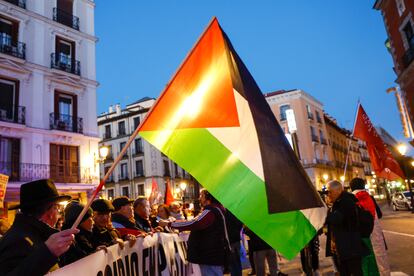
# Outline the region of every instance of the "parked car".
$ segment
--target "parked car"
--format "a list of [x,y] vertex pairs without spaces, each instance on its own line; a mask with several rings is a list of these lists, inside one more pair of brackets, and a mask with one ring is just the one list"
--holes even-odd
[[411,194],[409,191],[405,191],[403,192],[399,192],[395,193],[392,197],[392,206],[394,211],[399,211],[397,210],[405,209],[412,210],[411,199]]

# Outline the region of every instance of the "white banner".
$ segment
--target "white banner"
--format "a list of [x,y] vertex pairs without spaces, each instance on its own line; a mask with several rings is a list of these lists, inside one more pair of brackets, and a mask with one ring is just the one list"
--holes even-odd
[[201,274],[198,265],[191,264],[186,261],[186,241],[189,235],[183,234],[174,234],[158,233],[150,236],[138,239],[132,248],[126,242],[123,250],[117,245],[109,247],[107,252],[101,250],[74,263],[48,274],[51,276],[63,276],[67,275],[74,276],[86,275],[97,276],[156,276],[160,275],[195,276]]

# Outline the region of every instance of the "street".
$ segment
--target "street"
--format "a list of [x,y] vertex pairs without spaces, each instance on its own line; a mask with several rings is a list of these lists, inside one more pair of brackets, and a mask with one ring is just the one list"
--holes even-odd
[[[414,275],[414,255],[412,251],[414,247],[414,215],[409,211],[394,211],[384,202],[380,204],[383,214],[383,218],[380,220],[383,228],[388,248],[388,253],[392,274],[393,276],[402,275]],[[321,245],[320,248],[320,271],[321,275],[334,275],[334,272],[331,260],[325,257],[325,244],[326,240],[324,234],[320,238]],[[291,261],[288,261],[282,258],[279,261],[281,271],[290,275],[302,275],[300,259],[298,256]],[[247,275],[250,269],[245,269],[243,275]]]

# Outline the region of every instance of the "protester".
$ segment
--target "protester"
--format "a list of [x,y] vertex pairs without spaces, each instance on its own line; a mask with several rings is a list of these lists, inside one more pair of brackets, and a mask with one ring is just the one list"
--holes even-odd
[[[174,219],[170,214],[169,208],[168,205],[164,204],[162,204],[158,206],[157,215],[156,219],[158,224],[158,221],[163,220],[175,221],[175,217]],[[163,228],[164,232],[175,232],[170,227],[166,226],[164,227]]]
[[266,260],[268,265],[269,271],[271,276],[282,276],[287,275],[280,271],[278,266],[277,255],[275,250],[263,240],[247,227],[244,227],[245,233],[249,236],[250,240],[250,246],[252,246],[254,262],[255,266],[255,272],[257,276],[266,276],[265,265]]
[[133,205],[134,209],[134,212],[135,224],[137,228],[147,233],[149,233],[154,232],[154,228],[150,221],[150,212],[151,210],[148,199],[144,197],[138,197],[135,201]]
[[120,233],[116,229],[112,227],[111,218],[111,212],[115,210],[112,204],[109,200],[101,199],[97,199],[92,202],[91,207],[93,211],[93,216],[94,224],[92,232],[93,232],[93,243],[96,247],[101,245],[110,246],[117,243],[121,243],[122,239]]
[[240,255],[240,247],[241,237],[240,237],[243,224],[240,220],[235,217],[234,214],[227,210],[225,215],[228,234],[231,247],[231,253],[229,267],[230,272],[231,276],[242,276],[242,267]]
[[129,234],[136,236],[142,235],[145,232],[141,230],[136,226],[134,217],[134,213],[132,204],[134,201],[125,196],[120,197],[116,198],[112,201],[113,208],[114,206],[114,211],[112,215],[112,223],[114,227],[118,230],[122,238],[124,238]]
[[363,275],[362,268],[362,256],[365,255],[362,239],[359,231],[358,212],[356,204],[357,200],[354,195],[344,191],[341,183],[335,180],[334,180],[327,183],[328,191],[328,202],[331,206],[328,212],[326,220],[328,228],[326,248],[326,256],[334,256],[334,261],[340,275],[352,275],[359,276]]
[[56,229],[60,231],[62,230],[62,228],[64,221],[63,217],[59,217],[59,218],[55,226]]
[[185,218],[182,211],[181,206],[182,205],[178,202],[172,202],[170,205],[170,215],[176,219],[177,220],[185,220]]
[[21,212],[17,214],[11,228],[0,241],[0,275],[30,275],[32,276],[43,275],[58,268],[58,258],[69,249],[74,240],[74,235],[80,231],[76,229],[72,230],[70,229],[59,232],[53,228],[55,226],[59,216],[59,208],[58,203],[62,201],[70,200],[71,196],[59,195],[53,181],[49,179],[42,179],[21,185],[20,190],[20,204],[14,208],[20,208]]
[[[378,219],[379,215],[377,211],[379,208],[375,201],[368,193],[365,189],[365,180],[359,178],[355,178],[350,181],[350,186],[353,193],[356,197],[361,207],[370,212],[374,219],[374,228],[370,238],[363,239],[368,247],[373,249],[373,254],[368,256],[364,257],[363,262],[363,269],[364,275],[390,275],[390,266],[388,260],[385,243],[380,223]],[[372,261],[369,257],[372,257]]]
[[[94,222],[92,217],[93,213],[92,209],[90,207],[83,217],[78,227],[79,231],[75,236],[75,242],[71,246],[69,250],[60,258],[59,264],[62,266],[67,265],[74,262],[95,252],[97,248],[93,243],[93,235],[92,230]],[[76,201],[72,201],[66,206],[64,211],[65,219],[63,224],[62,229],[70,229],[78,217],[81,213],[84,207],[84,205]]]
[[187,221],[178,221],[172,222],[168,220],[162,220],[158,223],[162,226],[167,226],[183,231],[187,230],[191,231],[188,241],[187,246],[188,247],[187,254],[188,261],[192,263],[199,264],[202,276],[208,276],[223,275],[224,262],[225,258],[225,238],[223,216],[222,216],[225,211],[224,208],[207,190],[204,189],[200,191],[200,203],[204,209],[198,216],[191,220]]

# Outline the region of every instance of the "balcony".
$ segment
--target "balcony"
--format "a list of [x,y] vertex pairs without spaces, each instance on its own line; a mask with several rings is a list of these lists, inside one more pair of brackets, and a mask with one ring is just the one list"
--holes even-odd
[[109,133],[105,132],[103,136],[103,139],[111,139],[112,137],[111,133]]
[[118,175],[118,180],[121,181],[129,180],[128,174],[126,173],[124,174],[122,174]]
[[126,136],[127,134],[125,128],[120,128],[118,131],[117,136]]
[[54,8],[53,11],[53,20],[67,26],[79,31],[79,17],[73,15],[57,8]]
[[[127,159],[128,157],[128,151],[126,152],[125,153],[122,157],[122,159]],[[120,152],[118,152],[117,156],[121,155],[120,154]],[[122,152],[122,149],[121,150]]]
[[140,147],[138,147],[134,149],[133,154],[134,156],[141,155],[143,154],[143,150],[142,146]]
[[314,118],[313,114],[308,112],[307,115],[308,119],[310,120],[314,120]]
[[104,163],[109,163],[113,161],[114,159],[113,154],[111,153],[109,153],[106,158],[105,157]]
[[285,113],[281,113],[280,116],[280,121],[286,121],[287,119],[287,118]]
[[74,60],[73,61],[71,57],[64,54],[58,54],[52,53],[51,56],[51,68],[56,69],[63,71],[80,76],[80,61]]
[[316,117],[317,121],[317,123],[322,124],[322,120],[320,116],[318,114]]
[[413,43],[409,46],[411,47],[407,50],[402,58],[402,61],[404,68],[407,68],[411,63],[414,59],[414,43]]
[[325,138],[322,137],[320,138],[321,144],[327,145],[327,140]]
[[311,134],[311,138],[313,142],[319,142],[319,139],[317,135],[313,134]]
[[113,183],[114,181],[113,177],[111,174],[105,182],[106,183]]
[[9,110],[9,111],[1,109],[0,110],[0,121],[25,125],[25,107],[23,106],[18,106],[15,108],[11,108],[15,110]]
[[143,170],[141,171],[136,172],[134,177],[136,178],[145,177]]
[[36,180],[41,179],[52,178],[55,182],[64,183],[90,183],[95,180],[99,180],[91,176],[90,172],[90,168],[86,168],[77,166],[72,166],[68,163],[60,165],[37,164],[29,163],[0,162],[0,173],[7,175],[10,177],[9,181],[14,182],[27,182]]
[[0,51],[1,53],[16,57],[21,59],[25,59],[25,52],[26,48],[25,43],[20,42],[16,41],[12,41],[12,39],[10,35],[5,33],[0,33]]
[[5,0],[5,1],[20,7],[24,9],[26,9],[26,0]]
[[83,120],[82,118],[74,117],[69,115],[53,113],[50,113],[49,119],[50,125],[50,129],[58,130],[77,133],[83,133]]

